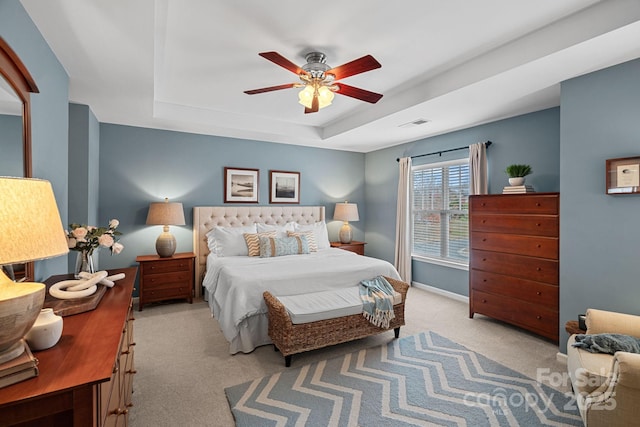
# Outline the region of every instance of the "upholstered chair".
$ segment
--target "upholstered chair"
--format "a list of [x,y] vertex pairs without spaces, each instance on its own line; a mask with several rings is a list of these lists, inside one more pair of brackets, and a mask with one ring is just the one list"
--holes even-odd
[[[568,339],[567,354],[568,371],[582,419],[587,427],[602,426],[621,426],[640,425],[640,354],[617,351],[615,355],[595,353],[571,346],[575,341],[575,334]],[[614,333],[628,335],[640,338],[640,316],[619,313],[593,309],[589,309],[586,314],[587,334]]]

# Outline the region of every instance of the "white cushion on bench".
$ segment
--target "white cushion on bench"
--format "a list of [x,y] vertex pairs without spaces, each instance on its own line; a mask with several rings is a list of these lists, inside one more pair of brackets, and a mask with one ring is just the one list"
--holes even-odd
[[[351,287],[311,293],[288,296],[281,296],[276,298],[286,307],[293,324],[300,324],[358,314],[362,313],[363,309],[362,301],[360,297],[359,286]],[[394,305],[400,303],[402,299],[401,294],[394,292]]]

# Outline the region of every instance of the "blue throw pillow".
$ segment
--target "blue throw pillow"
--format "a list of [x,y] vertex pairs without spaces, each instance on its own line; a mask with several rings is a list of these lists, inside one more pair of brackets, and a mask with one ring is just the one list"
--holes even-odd
[[309,245],[305,235],[300,236],[282,237],[260,237],[260,257],[271,257],[288,255],[305,254],[309,254]]

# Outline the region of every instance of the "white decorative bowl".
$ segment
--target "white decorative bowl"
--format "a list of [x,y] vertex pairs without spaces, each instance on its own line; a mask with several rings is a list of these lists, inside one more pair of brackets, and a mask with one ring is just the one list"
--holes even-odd
[[51,308],[46,308],[41,310],[33,326],[25,337],[31,350],[44,350],[54,346],[59,340],[62,334],[63,326],[63,318],[60,316],[55,314]]

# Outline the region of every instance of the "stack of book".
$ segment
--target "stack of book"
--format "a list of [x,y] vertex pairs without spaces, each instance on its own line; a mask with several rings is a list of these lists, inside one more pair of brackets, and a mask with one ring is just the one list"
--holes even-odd
[[23,343],[25,350],[21,355],[0,365],[0,388],[5,387],[30,378],[38,376],[39,372],[38,367],[38,360],[33,355],[24,339]]
[[503,194],[511,194],[526,193],[530,193],[535,192],[535,191],[531,185],[522,185],[518,186],[505,186],[503,189]]

